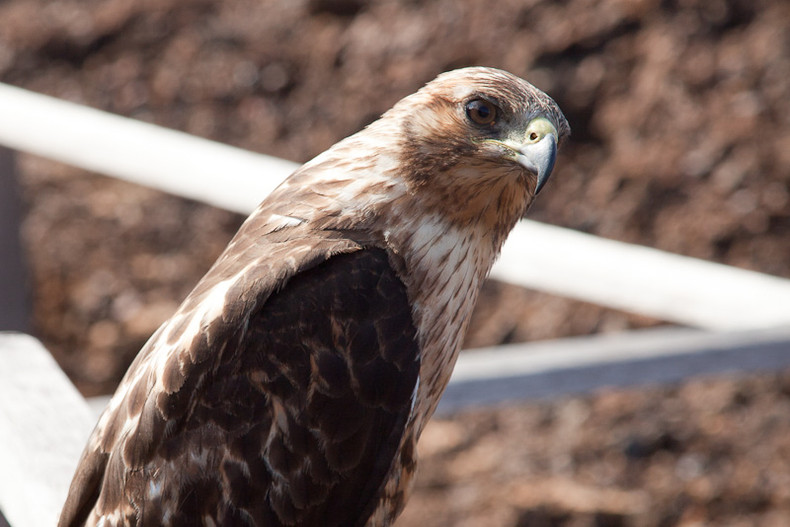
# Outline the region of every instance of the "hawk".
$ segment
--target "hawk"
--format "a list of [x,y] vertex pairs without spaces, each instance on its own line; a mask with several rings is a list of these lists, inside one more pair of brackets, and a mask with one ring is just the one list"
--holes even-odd
[[554,100],[522,79],[500,70],[476,67],[446,72],[397,104],[376,121],[303,165],[261,203],[173,316],[156,331],[133,362],[91,436],[76,470],[59,526],[238,525],[263,526],[386,526],[392,524],[407,500],[416,467],[416,442],[447,384],[481,286],[511,228],[522,217],[552,172],[558,146],[571,130]]

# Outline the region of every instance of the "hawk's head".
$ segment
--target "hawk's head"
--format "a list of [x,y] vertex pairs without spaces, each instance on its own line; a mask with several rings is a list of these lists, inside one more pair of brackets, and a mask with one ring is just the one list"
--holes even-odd
[[382,123],[395,124],[400,131],[401,166],[408,181],[431,201],[443,208],[451,207],[459,220],[478,221],[486,214],[504,215],[506,209],[519,208],[521,216],[548,179],[553,169],[558,147],[570,133],[569,125],[556,103],[547,95],[527,82],[504,71],[490,68],[475,67],[456,70],[441,75],[413,95],[402,100],[383,116]]
[[472,227],[490,238],[497,249],[515,223],[526,211],[551,174],[558,147],[570,133],[570,128],[557,104],[547,95],[527,82],[502,70],[480,67],[471,67],[444,73],[414,94],[403,99],[367,128],[343,140],[305,165],[278,189],[283,215],[301,218],[327,227],[349,229],[372,228],[370,222],[381,220],[381,230],[390,231],[395,222],[416,226],[418,218],[439,218],[451,225],[465,229]]

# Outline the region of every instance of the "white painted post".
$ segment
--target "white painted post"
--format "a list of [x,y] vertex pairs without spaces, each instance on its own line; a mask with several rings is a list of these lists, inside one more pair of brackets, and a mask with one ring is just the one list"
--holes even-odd
[[96,420],[84,400],[40,342],[29,336],[15,333],[0,333],[0,510],[12,527],[43,527],[55,525],[80,455]]

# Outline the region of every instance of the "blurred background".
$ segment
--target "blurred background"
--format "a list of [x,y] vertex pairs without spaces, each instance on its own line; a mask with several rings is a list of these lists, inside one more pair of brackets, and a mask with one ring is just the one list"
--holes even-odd
[[[470,65],[497,66],[525,78],[557,99],[574,129],[553,178],[531,211],[531,218],[607,237],[790,278],[790,3],[779,0],[501,0],[100,0],[0,0],[0,81],[264,153],[303,162],[360,128],[442,71]],[[590,395],[473,411],[435,421],[424,433],[420,479],[400,526],[787,526],[790,518],[790,371],[767,374],[723,376],[637,390],[606,390]],[[205,272],[243,220],[241,216],[20,153],[16,160],[24,218],[22,237],[33,290],[33,330],[85,395],[110,394],[138,349]],[[662,322],[493,282],[487,284],[465,345],[472,347],[623,330]]]

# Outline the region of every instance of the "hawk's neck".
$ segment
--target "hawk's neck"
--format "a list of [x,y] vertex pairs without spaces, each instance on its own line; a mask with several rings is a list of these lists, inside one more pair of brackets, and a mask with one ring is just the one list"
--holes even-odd
[[449,379],[482,284],[496,257],[499,247],[495,246],[483,228],[461,228],[437,214],[428,214],[409,221],[393,222],[397,227],[384,233],[389,248],[401,258],[406,268],[403,278],[413,305],[412,311],[422,351],[418,400],[423,407],[414,409],[413,415],[418,433],[433,412]]

